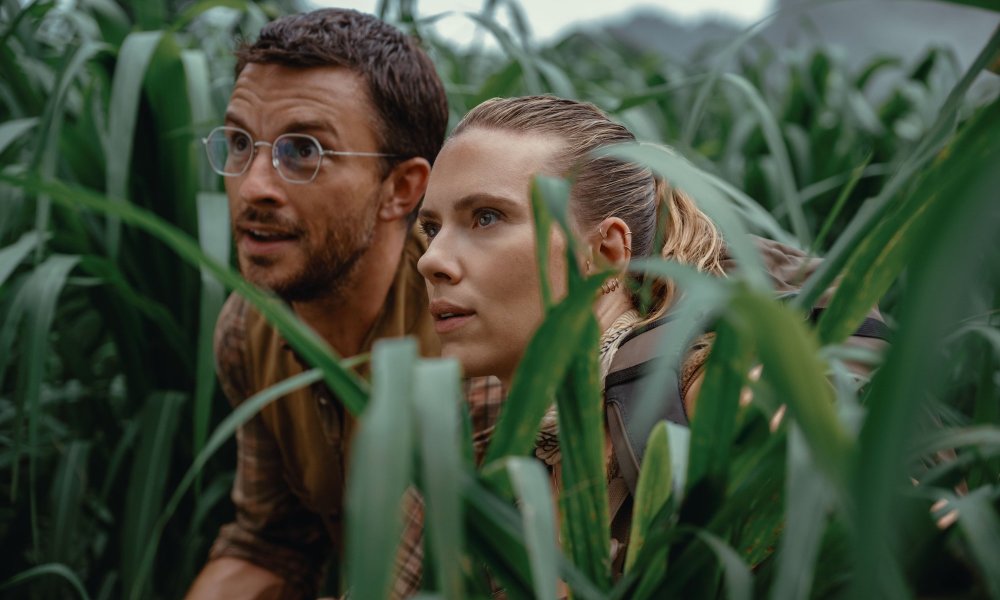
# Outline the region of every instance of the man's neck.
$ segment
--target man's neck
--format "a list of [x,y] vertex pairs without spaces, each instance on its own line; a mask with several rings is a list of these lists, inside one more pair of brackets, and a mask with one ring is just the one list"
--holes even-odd
[[406,238],[406,231],[384,225],[377,231],[370,248],[359,261],[349,279],[337,294],[305,302],[292,303],[292,308],[299,317],[311,327],[341,356],[346,357],[355,355],[361,352],[364,342],[382,311],[389,291],[396,276]]

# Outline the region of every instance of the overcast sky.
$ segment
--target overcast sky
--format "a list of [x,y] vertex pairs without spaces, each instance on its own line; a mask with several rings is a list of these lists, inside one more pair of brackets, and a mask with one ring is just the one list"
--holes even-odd
[[[536,40],[547,42],[573,25],[604,21],[610,18],[618,20],[640,8],[651,8],[671,14],[683,20],[697,21],[707,17],[720,16],[739,23],[748,24],[765,16],[773,4],[771,0],[557,0],[530,0],[521,2]],[[417,5],[420,16],[427,16],[445,11],[465,12],[479,12],[483,4],[482,0],[418,0]],[[458,42],[470,41],[473,27],[470,21],[462,17],[450,17],[441,21],[439,26],[441,33]],[[324,6],[340,6],[374,13],[378,0],[312,0],[314,4]],[[506,12],[502,10],[499,15],[502,19]]]

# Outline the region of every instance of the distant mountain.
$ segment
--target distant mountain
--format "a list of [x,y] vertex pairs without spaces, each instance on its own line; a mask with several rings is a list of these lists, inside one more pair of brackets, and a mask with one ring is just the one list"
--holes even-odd
[[[784,12],[767,25],[759,36],[774,46],[822,45],[841,48],[849,64],[861,64],[880,54],[917,58],[932,46],[951,48],[962,67],[971,62],[1000,22],[1000,15],[986,10],[942,3],[875,0],[836,3],[809,7],[805,0],[778,0]],[[744,27],[719,20],[709,20],[698,23],[686,23],[675,20],[667,13],[645,8],[631,14],[618,23],[606,25],[605,29],[620,41],[634,47],[650,50],[680,60],[689,59],[696,50],[708,44],[718,45],[732,39]]]

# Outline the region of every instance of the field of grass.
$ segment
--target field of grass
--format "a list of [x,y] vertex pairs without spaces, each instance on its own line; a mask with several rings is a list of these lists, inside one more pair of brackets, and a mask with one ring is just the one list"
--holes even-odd
[[[745,270],[720,282],[659,261],[640,268],[673,277],[685,292],[677,311],[689,334],[711,326],[718,334],[691,432],[664,425],[655,430],[643,468],[630,568],[617,583],[609,576],[606,491],[601,460],[567,446],[561,525],[554,521],[547,478],[531,455],[532,433],[516,426],[536,419],[557,398],[564,444],[603,448],[599,390],[591,384],[598,331],[588,306],[596,282],[571,274],[571,294],[549,311],[526,360],[482,469],[471,465],[463,432],[457,365],[419,358],[408,342],[380,345],[372,355],[372,382],[346,377],[347,368],[284,305],[244,283],[231,264],[226,201],[197,140],[220,121],[232,81],[231,45],[236,34],[253,37],[267,19],[294,10],[292,2],[97,0],[71,2],[0,0],[0,518],[0,597],[176,598],[188,587],[220,525],[232,517],[233,435],[238,424],[289,390],[324,378],[362,420],[352,461],[369,465],[377,450],[383,469],[355,469],[349,485],[346,578],[356,599],[384,597],[400,527],[387,516],[410,481],[417,481],[427,499],[427,598],[481,597],[485,564],[514,598],[552,597],[558,577],[580,598],[1000,597],[1000,167],[1000,85],[989,71],[1000,72],[1000,29],[964,71],[946,50],[874,60],[856,69],[825,49],[763,48],[756,36],[764,22],[688,65],[638,53],[603,35],[575,35],[545,47],[527,36],[517,2],[493,0],[469,19],[498,41],[499,51],[459,47],[435,36],[413,0],[383,1],[384,17],[422,36],[447,85],[454,122],[472,106],[494,96],[551,93],[595,102],[646,140],[671,144],[684,158],[649,145],[615,150],[648,165],[691,193],[720,226]],[[249,297],[316,368],[255,397],[231,414],[214,381],[211,334],[221,303],[232,289]],[[774,299],[745,233],[777,239],[826,257],[791,303]],[[877,301],[894,331],[891,349],[882,357],[858,356],[842,344]],[[845,359],[876,359],[880,367],[859,393],[844,372]],[[545,180],[536,197],[539,214],[559,214],[562,186]],[[802,315],[836,279],[839,289],[815,328]],[[878,102],[869,93],[873,79],[889,75],[896,86]],[[755,392],[750,406],[738,403],[744,385]],[[507,10],[515,27],[503,29],[496,16]],[[747,379],[752,364],[764,365],[759,382]],[[978,11],[998,10],[986,0],[971,1]],[[775,428],[771,419],[782,405],[787,414]],[[555,528],[562,527],[562,549],[553,546]]]

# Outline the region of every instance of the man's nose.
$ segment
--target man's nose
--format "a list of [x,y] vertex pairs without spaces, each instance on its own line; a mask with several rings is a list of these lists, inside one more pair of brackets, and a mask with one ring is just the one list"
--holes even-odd
[[245,172],[237,178],[237,190],[240,200],[247,204],[254,205],[261,205],[280,206],[287,203],[284,182],[272,163],[272,157],[271,146],[258,146]]

